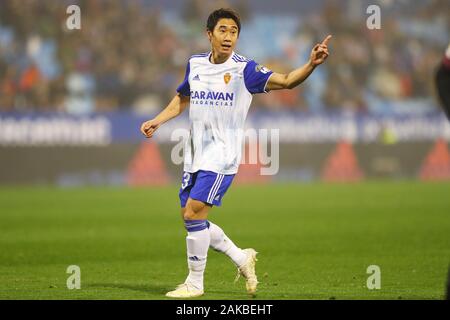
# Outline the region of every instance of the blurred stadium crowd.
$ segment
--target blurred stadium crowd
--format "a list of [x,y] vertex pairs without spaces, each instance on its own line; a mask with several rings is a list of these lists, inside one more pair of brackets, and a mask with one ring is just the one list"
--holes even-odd
[[[183,77],[186,63],[191,54],[208,51],[209,45],[204,32],[207,15],[213,8],[232,6],[242,15],[243,29],[237,51],[260,62],[277,72],[288,72],[306,62],[312,46],[328,34],[332,34],[330,59],[314,73],[306,84],[297,89],[256,96],[254,104],[265,109],[298,109],[316,112],[342,109],[376,114],[425,112],[438,108],[433,87],[433,74],[449,41],[449,0],[401,1],[385,6],[393,1],[382,1],[382,26],[380,30],[369,30],[366,26],[366,6],[351,0],[345,2],[326,0],[317,8],[282,14],[273,14],[254,10],[254,1],[220,1],[192,0],[184,2],[182,8],[174,8],[149,1],[108,1],[88,0],[82,1],[1,0],[0,5],[0,111],[61,111],[80,114],[98,111],[129,110],[136,112],[154,112],[163,108],[174,94],[176,87]],[[66,26],[68,4],[78,4],[81,8],[81,30],[68,30]]]

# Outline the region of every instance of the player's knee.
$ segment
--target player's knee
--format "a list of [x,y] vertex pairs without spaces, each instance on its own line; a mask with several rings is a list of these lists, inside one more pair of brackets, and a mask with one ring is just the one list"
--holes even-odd
[[183,213],[183,219],[186,220],[199,220],[206,219],[208,209],[204,203],[200,201],[190,199],[186,205],[185,209]]
[[188,232],[192,232],[201,231],[210,227],[210,225],[206,218],[205,214],[203,210],[198,211],[189,206],[189,204],[183,214],[184,223],[185,227]]
[[193,210],[190,208],[186,208],[186,209],[183,213],[183,219],[186,220],[198,220],[197,217],[198,217],[198,213],[197,213]]
[[198,211],[191,208],[187,208],[184,212],[183,215],[183,219],[186,220],[200,220],[205,219],[205,213],[201,210]]

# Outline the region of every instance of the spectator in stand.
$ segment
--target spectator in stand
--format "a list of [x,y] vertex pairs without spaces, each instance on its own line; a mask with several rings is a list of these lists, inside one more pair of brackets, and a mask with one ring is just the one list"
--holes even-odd
[[[0,5],[0,111],[57,110],[75,112],[69,103],[82,86],[90,98],[79,104],[80,112],[106,111],[126,109],[142,112],[158,111],[162,101],[169,99],[173,89],[183,76],[185,59],[189,52],[201,52],[209,49],[200,31],[206,28],[201,22],[214,7],[231,5],[226,1],[190,0],[176,10],[168,7],[155,8],[150,1],[112,1],[80,0],[74,2],[82,7],[82,30],[65,30],[67,1],[46,0],[1,0]],[[278,16],[270,12],[270,26],[280,39],[270,38],[270,46],[264,45],[264,53],[250,45],[243,53],[251,56],[261,52],[260,62],[266,65],[289,69],[304,60],[304,50],[326,33],[333,33],[333,57],[326,66],[314,74],[315,79],[303,87],[284,94],[256,98],[255,104],[265,109],[278,109],[314,111],[348,110],[352,112],[394,112],[401,106],[409,112],[428,110],[433,92],[433,70],[448,40],[449,21],[447,0],[412,1],[415,3],[386,2],[381,30],[368,30],[352,9],[355,3],[326,0],[320,12],[305,11],[293,18],[289,15]],[[257,30],[269,31],[262,14],[250,14],[255,10],[250,1],[240,0],[230,3],[244,13],[243,23]],[[167,18],[168,12],[180,19]],[[412,103],[420,106],[415,109],[408,105]],[[282,41],[284,37],[295,41]]]

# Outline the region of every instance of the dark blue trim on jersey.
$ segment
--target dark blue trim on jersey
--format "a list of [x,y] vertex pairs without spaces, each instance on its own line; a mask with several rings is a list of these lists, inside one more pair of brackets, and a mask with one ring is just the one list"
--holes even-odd
[[192,55],[191,58],[203,57],[207,57],[210,53],[208,52],[209,53],[204,53]]
[[236,62],[246,62],[250,61],[250,60],[242,56],[235,54],[233,54],[232,60]]
[[265,87],[270,76],[273,72],[271,71],[264,73],[261,71],[257,71],[256,68],[258,65],[254,60],[250,60],[247,64],[244,70],[244,82],[247,89],[251,94],[262,93],[266,92]]
[[188,62],[184,79],[182,83],[180,84],[176,90],[176,91],[184,96],[190,96],[190,86],[189,82],[190,66],[190,62]]

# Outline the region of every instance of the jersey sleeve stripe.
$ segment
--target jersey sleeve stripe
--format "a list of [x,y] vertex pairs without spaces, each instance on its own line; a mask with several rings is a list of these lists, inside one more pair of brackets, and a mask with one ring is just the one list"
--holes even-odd
[[249,61],[249,59],[243,56],[236,54],[237,58],[243,62],[245,62]]
[[247,62],[251,60],[240,58],[237,56],[233,56],[232,58],[234,62]]
[[234,60],[232,61],[239,62],[246,62],[250,61],[250,60],[242,56],[235,54],[234,54],[232,58]]

